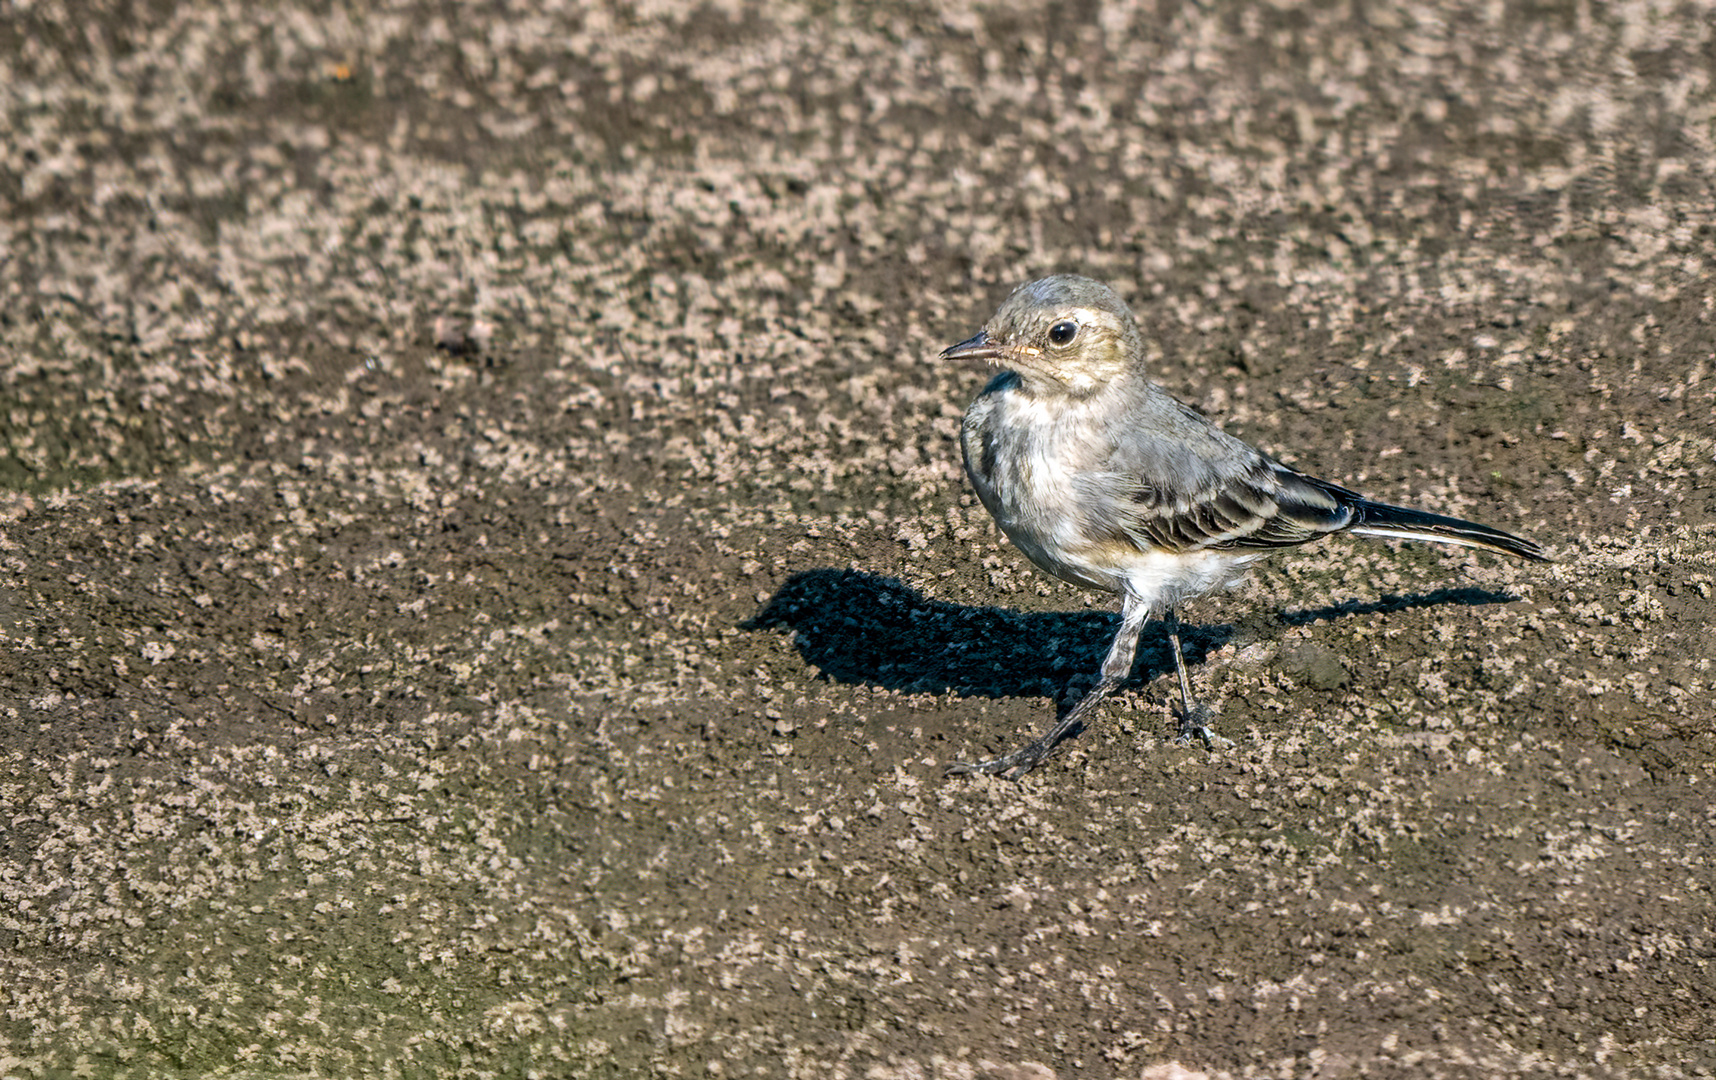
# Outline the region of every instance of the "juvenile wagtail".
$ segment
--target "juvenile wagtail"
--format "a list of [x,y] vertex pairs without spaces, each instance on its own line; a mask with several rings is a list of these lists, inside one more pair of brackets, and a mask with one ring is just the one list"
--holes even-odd
[[1280,548],[1295,547],[1334,533],[1440,542],[1547,561],[1538,544],[1480,524],[1369,500],[1350,490],[1291,469],[1220,429],[1146,377],[1144,336],[1126,304],[1106,285],[1080,276],[1057,275],[1023,284],[1008,297],[982,331],[940,354],[950,360],[983,360],[1000,369],[965,415],[961,439],[966,470],[982,502],[1008,538],[1039,567],[1064,581],[1121,595],[1121,622],[1094,686],[1066,715],[1030,744],[994,760],[951,765],[949,772],[1020,776],[1044,760],[1061,740],[1087,722],[1100,702],[1130,674],[1141,629],[1154,616],[1163,618],[1180,681],[1181,742],[1199,735],[1207,747],[1221,740],[1208,729],[1208,710],[1194,703],[1179,639],[1176,607],[1194,596],[1240,583],[1249,565]]

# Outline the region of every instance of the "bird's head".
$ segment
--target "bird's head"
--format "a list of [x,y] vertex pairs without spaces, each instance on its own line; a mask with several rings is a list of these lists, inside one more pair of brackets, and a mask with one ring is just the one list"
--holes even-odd
[[1020,373],[1028,387],[1053,390],[1078,396],[1087,395],[1123,376],[1143,374],[1144,345],[1141,332],[1127,305],[1107,285],[1077,275],[1055,275],[1021,285],[1007,298],[980,333],[942,352],[944,359],[983,359],[998,367]]

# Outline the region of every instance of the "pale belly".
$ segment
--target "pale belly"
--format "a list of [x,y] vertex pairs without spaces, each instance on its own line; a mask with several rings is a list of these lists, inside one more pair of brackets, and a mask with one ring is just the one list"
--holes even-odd
[[1030,402],[979,399],[962,435],[968,474],[979,497],[1005,535],[1039,568],[1070,583],[1111,592],[1131,594],[1160,610],[1209,591],[1240,584],[1248,565],[1266,554],[1222,549],[1164,550],[1118,524],[1127,512],[1124,504],[1102,505],[1120,485],[1107,482],[1101,447],[1064,430],[1065,420],[1046,416]]

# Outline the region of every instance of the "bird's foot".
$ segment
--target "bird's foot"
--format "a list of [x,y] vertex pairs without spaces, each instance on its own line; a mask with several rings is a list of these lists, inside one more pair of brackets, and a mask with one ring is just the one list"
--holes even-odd
[[[1009,754],[984,762],[953,762],[946,769],[943,775],[987,774],[1017,780],[1049,757],[1061,742],[1083,731],[1085,727],[1083,718],[1103,695],[1092,691],[1069,714],[1032,742]],[[1107,687],[1099,687],[1105,694]]]
[[943,776],[980,774],[999,776],[1016,781],[1049,756],[1051,746],[1045,744],[1043,740],[1037,740],[1020,749],[1008,754],[988,761],[978,762],[955,762],[948,764]]
[[1182,745],[1189,744],[1194,737],[1199,738],[1207,750],[1225,749],[1233,746],[1234,742],[1215,733],[1209,725],[1212,714],[1207,705],[1195,704],[1188,709],[1182,710],[1181,722],[1176,741]]

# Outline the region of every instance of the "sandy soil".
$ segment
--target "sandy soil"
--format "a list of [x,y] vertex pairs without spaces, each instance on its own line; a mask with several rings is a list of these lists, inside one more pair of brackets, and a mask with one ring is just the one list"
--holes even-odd
[[[744,5],[434,4],[7,4],[0,28],[0,1077],[994,1077],[1716,1077],[1716,424],[1716,15],[1709,3]],[[947,760],[1013,748],[1087,686],[1115,624],[1103,600],[1048,581],[1001,541],[960,474],[955,429],[985,373],[937,361],[1019,280],[1064,269],[1113,282],[1149,327],[1157,378],[1227,427],[1319,476],[1540,539],[1558,561],[1533,567],[1468,552],[1338,541],[1276,559],[1246,588],[1188,609],[1192,666],[1232,750],[1174,746],[1165,646],[1148,628],[1135,680],[1064,754],[1020,782],[941,777]]]

